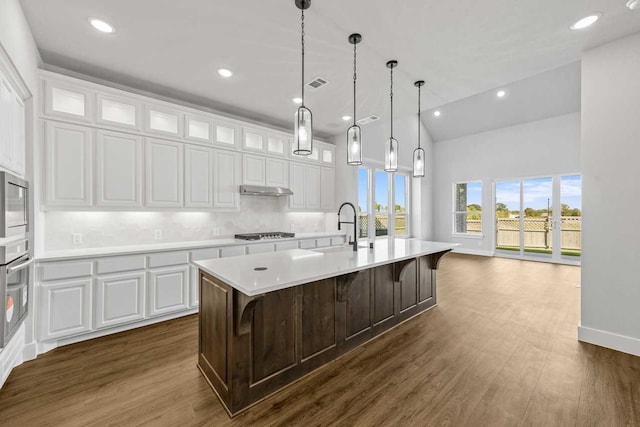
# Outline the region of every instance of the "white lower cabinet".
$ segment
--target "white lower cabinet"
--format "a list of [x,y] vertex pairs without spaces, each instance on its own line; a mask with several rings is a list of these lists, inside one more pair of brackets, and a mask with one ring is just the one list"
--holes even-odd
[[181,266],[152,270],[149,271],[149,279],[147,284],[148,292],[148,303],[147,312],[148,316],[157,316],[173,312],[187,309],[189,306],[189,282],[188,278],[189,274],[189,266]]
[[144,315],[145,277],[145,271],[129,273],[103,277],[99,277],[96,279],[94,296],[95,300],[94,323],[96,329],[108,327],[143,319]]
[[39,339],[43,341],[77,335],[91,330],[92,278],[85,278],[76,280],[52,283],[44,285],[39,288],[39,329],[38,333]]
[[199,272],[199,268],[195,266],[190,266],[191,271],[190,282],[191,283],[190,296],[190,307],[195,307],[199,305],[199,283],[200,279]]

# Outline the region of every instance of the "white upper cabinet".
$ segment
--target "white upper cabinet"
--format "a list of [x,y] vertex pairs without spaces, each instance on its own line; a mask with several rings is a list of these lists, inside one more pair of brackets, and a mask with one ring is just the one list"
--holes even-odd
[[335,168],[323,167],[321,169],[321,209],[330,211],[335,210]]
[[327,144],[325,144],[321,146],[320,145],[319,150],[321,154],[320,158],[324,166],[335,166],[335,146]]
[[8,169],[13,169],[15,138],[14,140],[15,128],[15,119],[14,96],[13,91],[8,81],[0,73],[0,164]]
[[214,208],[239,208],[239,187],[241,179],[241,153],[224,150],[214,149]]
[[266,161],[266,180],[265,184],[268,186],[279,187],[289,187],[289,162],[283,159],[267,158]]
[[142,185],[142,138],[137,136],[118,132],[98,130],[96,134],[96,202],[97,206],[140,207],[142,203],[141,191]]
[[96,98],[97,110],[96,122],[100,124],[128,129],[132,129],[139,130],[141,122],[141,104],[126,98],[102,94],[98,93]]
[[213,150],[205,147],[185,145],[185,207],[194,208],[213,208]]
[[145,174],[146,205],[150,207],[181,207],[183,196],[183,144],[174,142],[145,138]]
[[240,148],[240,130],[238,126],[226,122],[218,121],[214,121],[214,131],[213,138],[214,144],[227,148]]
[[13,139],[13,170],[19,175],[24,175],[26,168],[26,122],[25,107],[23,102],[17,94],[14,94],[14,121],[13,132],[14,130]]
[[176,137],[182,136],[182,130],[183,114],[178,111],[152,105],[150,105],[145,107],[145,131],[151,133],[166,135],[170,135]]
[[212,120],[204,117],[189,114],[185,114],[185,139],[191,141],[209,144],[213,142],[214,134],[214,126]]
[[92,202],[92,130],[83,126],[53,122],[46,122],[45,133],[45,163],[46,205],[53,206],[90,206]]
[[55,81],[47,80],[45,83],[45,115],[49,116],[75,120],[86,122],[91,122],[93,114],[93,99],[88,90],[81,88],[78,86]]
[[305,168],[305,207],[308,209],[317,210],[321,209],[321,175],[319,167],[309,166]]
[[249,185],[264,186],[266,182],[266,160],[264,156],[247,154],[243,154],[243,170],[242,177],[243,175],[242,184]]
[[265,136],[260,132],[256,130],[249,128],[243,128],[243,149],[247,150],[263,152],[265,151],[267,141]]
[[271,155],[274,155],[286,157],[288,154],[288,148],[290,144],[289,138],[284,136],[272,135],[268,135],[266,138],[267,142],[266,147],[266,152]]
[[291,162],[290,165],[290,184],[289,188],[293,191],[293,195],[289,196],[289,205],[291,209],[305,209],[305,170],[307,166],[299,163]]

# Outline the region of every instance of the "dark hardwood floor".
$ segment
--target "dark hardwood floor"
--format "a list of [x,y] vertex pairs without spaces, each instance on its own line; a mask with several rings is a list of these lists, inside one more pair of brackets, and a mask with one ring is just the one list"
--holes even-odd
[[192,316],[56,349],[15,369],[0,393],[0,425],[12,426],[116,426],[233,426],[237,425],[282,426],[304,425],[385,426],[640,426],[640,358],[577,342],[575,329],[579,322],[580,270],[576,267],[448,254],[442,261],[438,279],[438,306],[322,368],[297,383],[230,420],[196,367],[197,317]]

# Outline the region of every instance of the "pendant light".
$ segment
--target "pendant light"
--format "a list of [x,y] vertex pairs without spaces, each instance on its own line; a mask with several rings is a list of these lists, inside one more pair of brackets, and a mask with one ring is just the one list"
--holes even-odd
[[357,78],[356,69],[357,62],[356,61],[356,46],[362,39],[362,35],[355,33],[350,35],[348,39],[351,44],[353,44],[354,51],[353,70],[353,125],[347,130],[347,164],[356,166],[362,164],[362,134],[361,129],[356,122],[356,82]]
[[396,172],[398,169],[398,142],[393,136],[393,70],[399,63],[395,60],[391,60],[386,63],[386,65],[390,70],[390,94],[391,116],[391,127],[390,138],[386,141],[385,148],[385,172]]
[[311,4],[311,0],[295,0],[295,4],[301,11],[301,47],[302,69],[302,92],[301,97],[302,101],[295,114],[295,129],[294,142],[295,140],[294,154],[305,156],[312,154],[313,129],[312,128],[312,114],[310,110],[304,106],[304,87],[305,83],[304,78],[304,38],[305,34],[304,29],[304,10],[309,8]]
[[425,151],[421,147],[421,88],[426,82],[422,80],[418,80],[414,84],[418,89],[418,148],[414,150],[413,157],[413,177],[417,178],[421,178],[425,176]]

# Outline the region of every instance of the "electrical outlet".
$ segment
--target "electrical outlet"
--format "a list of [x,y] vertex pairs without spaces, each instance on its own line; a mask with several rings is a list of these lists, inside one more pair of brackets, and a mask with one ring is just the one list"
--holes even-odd
[[157,242],[158,241],[163,239],[163,232],[161,229],[158,229],[154,230],[154,238]]
[[289,229],[290,232],[295,232],[295,226],[294,224],[290,224]]
[[213,230],[213,236],[218,237],[216,236],[220,236],[221,232],[220,228],[218,227],[214,227]]
[[78,245],[83,244],[83,234],[79,233],[72,233],[72,238],[73,244]]

